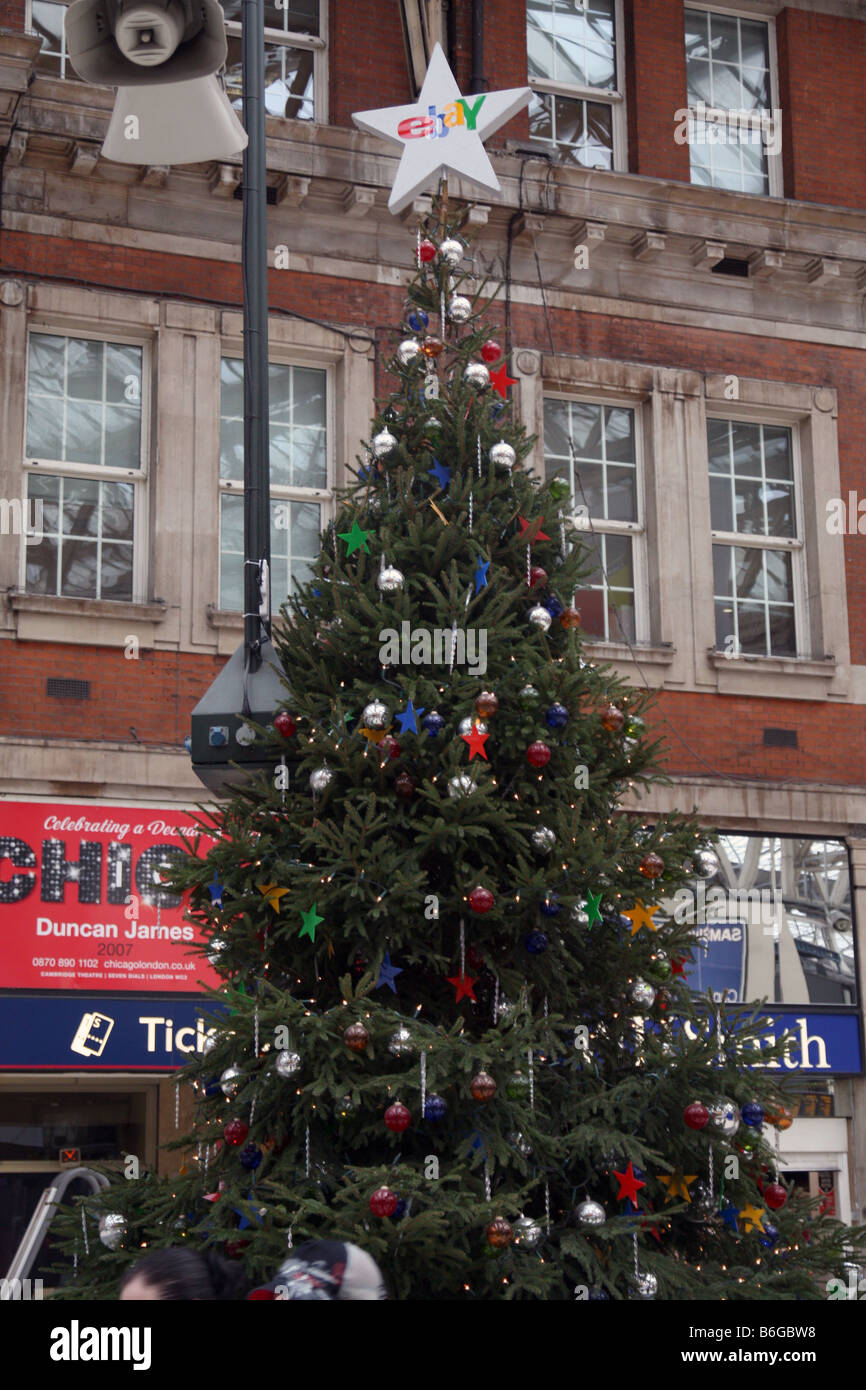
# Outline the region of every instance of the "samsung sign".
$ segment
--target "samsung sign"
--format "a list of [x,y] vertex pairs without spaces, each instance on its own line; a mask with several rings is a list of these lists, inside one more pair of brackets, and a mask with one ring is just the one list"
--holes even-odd
[[203,1005],[209,1012],[219,1012],[219,1006],[200,998],[105,996],[50,997],[43,994],[0,997],[0,1032],[5,1040],[0,1070],[45,1070],[174,1072],[194,1055],[202,1053],[206,1037],[215,1030],[202,1016]]

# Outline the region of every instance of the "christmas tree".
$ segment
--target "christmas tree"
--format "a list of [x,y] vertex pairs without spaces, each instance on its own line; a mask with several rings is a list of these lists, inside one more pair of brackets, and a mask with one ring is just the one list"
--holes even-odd
[[642,816],[619,808],[627,787],[639,797],[660,778],[661,747],[644,726],[650,698],[592,659],[575,598],[588,565],[584,535],[570,524],[569,484],[531,475],[533,442],[520,427],[485,285],[473,278],[463,210],[444,200],[417,234],[417,263],[388,365],[391,385],[309,578],[287,604],[276,640],[287,683],[284,706],[258,735],[274,759],[274,777],[247,784],[201,823],[218,834],[212,849],[177,864],[174,884],[190,893],[190,918],[205,925],[223,986],[213,993],[209,1047],[179,1078],[196,1092],[196,1119],[180,1174],[117,1182],[65,1222],[65,1246],[77,1268],[61,1297],[114,1297],[120,1274],[142,1251],[176,1243],[218,1248],[243,1261],[250,1283],[271,1279],[291,1246],[316,1237],[353,1241],[376,1258],[393,1298],[813,1299],[865,1236],[815,1212],[778,1179],[774,1134],[789,1121],[774,1073],[754,1065],[759,1018],[691,997],[683,969],[695,946],[694,921],[667,918],[656,902],[715,870],[708,834],[693,815]]

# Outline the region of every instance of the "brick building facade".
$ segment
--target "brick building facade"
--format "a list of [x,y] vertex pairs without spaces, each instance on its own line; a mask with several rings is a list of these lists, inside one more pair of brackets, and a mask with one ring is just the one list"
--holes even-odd
[[[866,914],[866,556],[852,511],[864,485],[861,442],[866,426],[866,114],[866,8],[855,0],[745,0],[737,6],[668,0],[482,0],[482,49],[473,47],[472,0],[293,0],[268,10],[268,141],[272,426],[283,403],[289,467],[272,462],[273,503],[288,503],[294,521],[274,576],[298,573],[370,422],[380,362],[400,322],[422,198],[399,219],[386,210],[396,157],[384,143],[352,126],[352,111],[413,101],[423,60],[412,18],[444,43],[462,92],[532,84],[533,104],[489,142],[502,195],[471,207],[475,264],[503,288],[493,314],[507,340],[521,418],[538,440],[534,465],[581,482],[600,562],[585,599],[599,656],[659,694],[652,729],[665,737],[671,786],[657,789],[646,812],[694,806],[727,837],[727,884],[780,886],[786,905],[769,944],[750,939],[741,970],[781,1009],[850,1008],[857,1000],[855,935]],[[9,800],[189,807],[201,798],[184,745],[191,709],[240,640],[236,364],[241,354],[240,161],[183,167],[113,165],[99,156],[114,96],[76,80],[62,49],[62,3],[0,0],[0,411],[0,495],[43,502],[55,530],[37,545],[0,535],[0,795]],[[803,1071],[802,1111],[784,1138],[783,1165],[813,1187],[830,1173],[837,1211],[866,1217],[866,1089],[861,1079],[827,1075],[818,1047]],[[845,501],[845,528],[827,521],[831,499]],[[581,467],[558,450],[564,428]]]

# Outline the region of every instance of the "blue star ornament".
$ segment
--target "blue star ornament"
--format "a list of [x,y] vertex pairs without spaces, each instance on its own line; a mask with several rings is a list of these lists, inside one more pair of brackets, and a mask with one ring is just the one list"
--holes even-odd
[[376,986],[377,989],[387,984],[391,991],[397,993],[395,982],[396,976],[403,972],[401,967],[394,967],[391,963],[389,952],[385,952]]
[[439,178],[449,171],[479,189],[496,192],[500,187],[483,142],[529,102],[532,89],[525,87],[462,97],[441,45],[435,45],[417,103],[353,113],[354,123],[364,131],[382,137],[403,151],[389,201],[389,210],[396,216],[427,186],[438,186]]
[[424,707],[415,708],[411,699],[408,702],[406,711],[396,713],[396,717],[400,724],[400,732],[404,734],[410,731],[417,734],[419,732],[418,727],[418,716],[424,713]]
[[475,577],[475,594],[477,595],[483,587],[487,587],[488,583],[488,573],[491,562],[482,560],[479,555],[477,562]]
[[212,903],[222,907],[223,888],[215,871],[213,881],[207,886],[210,893]]
[[734,1232],[738,1233],[739,1228],[737,1222],[740,1212],[731,1202],[725,1202],[721,1213],[725,1225]]
[[447,466],[442,464],[439,460],[434,457],[433,466],[427,471],[435,476],[440,488],[444,490],[449,485],[451,478],[451,469]]

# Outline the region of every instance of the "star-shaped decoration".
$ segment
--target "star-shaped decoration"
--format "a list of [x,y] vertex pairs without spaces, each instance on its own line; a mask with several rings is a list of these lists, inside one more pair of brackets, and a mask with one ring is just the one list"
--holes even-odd
[[418,717],[424,713],[424,707],[415,708],[411,699],[408,702],[406,710],[397,713],[396,717],[401,725],[400,733],[404,734],[410,731],[418,734]]
[[[251,1223],[247,1214],[240,1208],[235,1208],[231,1209],[241,1218],[237,1229],[243,1230],[249,1227]],[[255,1200],[253,1190],[251,1189],[246,1200],[251,1203]],[[262,1221],[257,1211],[254,1214],[254,1218],[258,1225],[263,1225]]]
[[347,543],[347,558],[357,550],[362,548],[365,553],[369,554],[368,537],[373,532],[365,530],[359,526],[357,520],[354,520],[350,531],[343,533],[338,533],[339,537]]
[[647,1184],[636,1178],[631,1160],[623,1173],[614,1170],[613,1175],[618,1180],[620,1189],[618,1194],[617,1201],[626,1199],[632,1202],[636,1202],[638,1190]]
[[504,361],[503,364],[495,371],[490,372],[490,382],[494,389],[501,397],[506,398],[508,387],[517,383],[517,379],[510,378],[507,373],[507,366]]
[[257,885],[269,906],[271,906],[275,912],[280,913],[280,899],[290,891],[286,888],[280,888],[276,882]]
[[658,906],[654,906],[647,909],[639,899],[633,908],[623,912],[621,915],[630,920],[632,924],[631,936],[634,936],[643,926],[655,933],[658,929],[652,918],[652,913],[659,910]]
[[212,882],[208,886],[212,904],[222,907],[223,891],[223,887],[218,878],[215,870]]
[[474,985],[478,977],[468,977],[463,974],[459,976],[451,977],[446,977],[448,982],[454,986],[456,991],[456,997],[455,1002],[459,1002],[463,997],[467,997],[473,1002],[477,1002],[474,992]]
[[386,730],[373,730],[361,727],[360,732],[370,743],[379,744],[390,730],[392,726],[388,726]]
[[672,975],[685,975],[685,971],[684,967],[687,960],[687,956],[675,956],[671,958],[671,969]]
[[462,735],[461,736],[468,746],[470,751],[469,762],[471,762],[476,754],[480,754],[484,760],[488,760],[484,745],[489,736],[489,733],[482,733],[475,724],[471,733]]
[[299,939],[306,935],[310,938],[311,942],[315,942],[315,934],[316,926],[325,919],[317,914],[317,906],[315,902],[311,909],[305,912],[301,912],[302,921],[303,925],[299,932]]
[[680,1195],[684,1201],[691,1201],[691,1196],[688,1185],[696,1179],[697,1175],[684,1175],[680,1169],[676,1168],[672,1174],[658,1174],[658,1180],[667,1190],[666,1201],[671,1201]]
[[725,1225],[735,1233],[739,1233],[739,1228],[737,1223],[737,1219],[741,1214],[740,1210],[735,1207],[733,1203],[726,1202],[722,1210],[722,1218]]
[[491,561],[484,561],[478,556],[475,574],[475,594],[477,595],[483,587],[487,587],[488,583],[488,573]]
[[596,894],[589,892],[587,896],[586,909],[589,920],[588,925],[592,925],[596,922],[601,922],[600,908],[600,904],[603,894],[601,890]]
[[440,177],[448,170],[484,190],[496,192],[501,187],[482,143],[531,100],[531,88],[523,87],[463,98],[444,53],[439,43],[435,45],[417,103],[353,113],[356,126],[403,148],[388,207],[392,214],[399,214],[425,188],[438,183]]
[[745,1206],[741,1209],[739,1214],[744,1223],[744,1229],[747,1234],[753,1229],[764,1231],[763,1221],[766,1214],[763,1210],[750,1204]]
[[391,963],[389,952],[385,952],[376,986],[378,988],[387,984],[393,993],[397,992],[395,982],[396,976],[403,972],[401,967],[394,967]]
[[427,472],[434,475],[439,485],[439,488],[444,490],[449,484],[451,479],[451,469],[434,457],[433,465]]
[[541,531],[540,527],[543,520],[543,516],[539,517],[536,521],[530,523],[522,516],[518,516],[521,538],[526,537],[527,541],[530,546],[540,540],[550,540],[549,536]]

